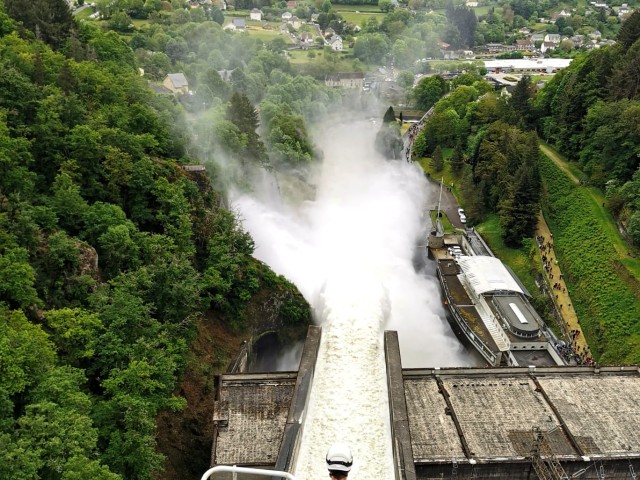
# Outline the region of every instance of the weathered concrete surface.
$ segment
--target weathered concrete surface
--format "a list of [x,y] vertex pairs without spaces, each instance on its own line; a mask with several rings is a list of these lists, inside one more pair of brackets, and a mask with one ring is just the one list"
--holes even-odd
[[396,480],[415,480],[414,455],[412,448],[404,385],[402,375],[400,351],[397,332],[385,331],[384,342],[390,412],[391,433],[393,438],[393,452],[396,469]]
[[534,427],[545,433],[545,441],[553,455],[569,474],[586,469],[579,478],[596,478],[601,467],[607,478],[632,478],[632,472],[640,472],[640,413],[640,375],[637,367],[540,367],[534,369],[514,368],[403,370],[412,446],[418,479],[474,476],[478,478],[537,478],[531,468],[531,457],[535,444]]
[[308,331],[297,375],[296,384],[280,446],[275,470],[290,472],[296,457],[302,434],[303,421],[310,394],[321,337],[321,328],[317,326],[311,326]]
[[[398,480],[421,480],[441,478],[516,479],[537,479],[531,460],[536,443],[534,427],[544,433],[545,451],[541,458],[547,462],[552,456],[559,461],[569,476],[576,474],[582,479],[608,478],[629,479],[640,470],[640,417],[640,370],[636,367],[547,367],[402,369],[397,333],[385,332],[385,349],[392,433],[394,438],[394,458]],[[273,467],[277,464],[287,471],[295,456],[301,416],[307,401],[310,377],[320,331],[304,346],[308,353],[298,373],[222,375],[218,383],[214,423],[217,430],[211,461],[217,463]]]
[[294,391],[297,373],[281,373],[279,374],[255,374],[223,375],[219,378],[217,397],[214,407],[214,422],[216,429],[212,454],[212,465],[220,464],[231,465],[253,465],[266,466],[275,464],[285,425]]

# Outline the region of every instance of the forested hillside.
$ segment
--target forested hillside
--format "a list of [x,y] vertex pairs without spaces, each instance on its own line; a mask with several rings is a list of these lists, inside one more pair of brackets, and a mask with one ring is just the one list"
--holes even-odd
[[609,207],[626,228],[633,243],[640,246],[640,206],[637,202],[638,196],[638,168],[640,164],[640,86],[638,82],[640,75],[640,12],[635,12],[623,25],[618,38],[618,44],[612,47],[591,52],[576,59],[569,68],[559,74],[540,91],[532,105],[540,133],[547,140],[558,145],[560,151],[578,163],[587,176],[584,180],[604,190],[609,201]]
[[[133,51],[116,33],[74,23],[64,2],[43,0],[22,11],[16,11],[17,2],[0,3],[0,479],[143,479],[162,478],[163,459],[156,449],[156,416],[162,411],[181,411],[186,400],[178,394],[177,382],[187,367],[189,346],[202,322],[215,320],[230,330],[249,329],[262,302],[268,302],[272,320],[284,326],[304,325],[310,321],[308,305],[294,287],[252,257],[253,242],[232,213],[222,208],[224,192],[214,190],[205,174],[185,172],[181,165],[202,161],[190,145],[184,109],[169,96],[156,96],[139,73]],[[256,114],[252,107],[237,117],[245,99],[230,94],[232,109],[221,101],[216,123],[206,117],[199,126],[212,137],[222,129],[238,142],[227,144],[226,160],[245,158],[257,164],[264,159],[261,143],[254,142]],[[281,138],[295,111],[276,109],[272,116],[282,116],[282,126],[272,127],[268,148],[286,149]],[[219,143],[205,152],[210,157],[224,154]]]

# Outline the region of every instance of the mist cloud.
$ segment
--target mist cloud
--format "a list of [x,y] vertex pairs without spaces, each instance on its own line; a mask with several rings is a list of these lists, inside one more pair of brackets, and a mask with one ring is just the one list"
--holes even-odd
[[295,283],[313,308],[316,319],[323,326],[322,339],[295,473],[302,478],[322,478],[326,476],[325,453],[331,443],[338,440],[350,443],[355,458],[352,476],[360,480],[392,478],[392,459],[382,333],[386,328],[399,331],[403,366],[454,366],[468,363],[445,322],[437,281],[413,267],[417,241],[424,238],[423,212],[432,199],[427,198],[429,187],[419,168],[407,162],[387,161],[373,150],[377,127],[367,120],[356,121],[344,114],[343,120],[331,123],[318,131],[313,140],[323,149],[324,161],[308,176],[316,195],[296,194],[285,177],[274,178],[264,177],[253,193],[233,196],[233,204],[241,213],[245,226],[256,242],[256,256]]
[[385,319],[382,328],[395,330],[399,332],[404,367],[459,366],[469,364],[446,322],[440,299],[440,288],[435,278],[415,269],[413,261],[417,242],[424,242],[427,209],[437,203],[437,188],[427,182],[418,166],[406,162],[386,161],[373,148],[377,126],[366,120],[357,121],[347,120],[318,129],[314,139],[324,152],[324,162],[310,174],[309,181],[316,186],[316,197],[305,199],[305,195],[281,197],[281,190],[292,190],[282,178],[278,181],[265,175],[252,194],[236,194],[232,202],[242,215],[244,225],[256,241],[255,256],[295,283],[305,297],[316,310],[317,321],[321,322],[322,292],[328,282],[346,278],[353,282],[374,280],[380,284]]

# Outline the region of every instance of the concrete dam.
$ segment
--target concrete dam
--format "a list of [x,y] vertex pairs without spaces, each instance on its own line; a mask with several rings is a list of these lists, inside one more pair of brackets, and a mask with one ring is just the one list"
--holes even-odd
[[[579,366],[478,368],[402,368],[397,332],[385,331],[384,350],[389,408],[388,417],[393,458],[390,480],[422,480],[447,478],[508,479],[567,478],[598,479],[634,479],[640,469],[640,369],[636,367],[589,367]],[[322,331],[321,327],[310,327],[298,371],[260,374],[227,374],[216,378],[215,429],[211,465],[242,465],[292,472],[300,455],[300,441],[303,433],[306,407],[313,384],[315,362]],[[329,446],[336,439],[326,438]]]

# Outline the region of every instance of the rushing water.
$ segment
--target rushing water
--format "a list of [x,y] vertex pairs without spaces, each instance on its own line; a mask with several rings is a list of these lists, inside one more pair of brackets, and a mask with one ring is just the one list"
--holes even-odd
[[332,442],[341,441],[350,444],[354,454],[354,467],[350,477],[359,480],[377,480],[394,478],[382,334],[385,329],[398,330],[404,366],[454,366],[468,364],[444,320],[437,281],[416,269],[416,243],[423,234],[425,205],[433,200],[434,193],[415,164],[381,159],[372,148],[376,129],[368,122],[350,122],[328,128],[316,141],[323,149],[325,159],[315,178],[316,198],[295,204],[281,201],[271,188],[257,189],[255,195],[238,197],[234,201],[256,243],[256,256],[294,282],[313,307],[316,321],[322,325],[322,339],[295,474],[302,480],[327,478],[324,455]]

